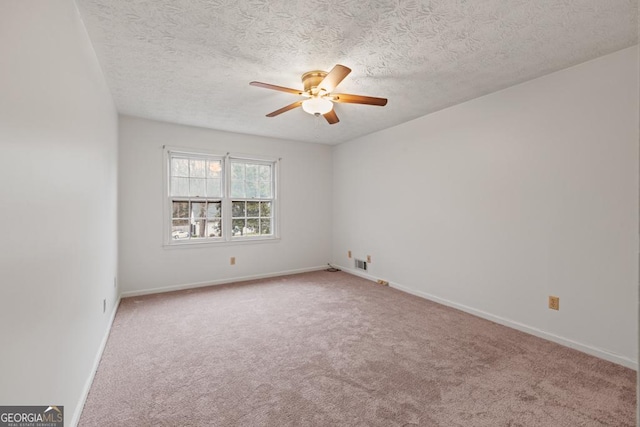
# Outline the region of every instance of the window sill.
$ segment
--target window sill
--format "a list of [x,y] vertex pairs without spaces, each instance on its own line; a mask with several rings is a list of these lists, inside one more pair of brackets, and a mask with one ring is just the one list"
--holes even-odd
[[198,241],[178,242],[164,243],[163,245],[164,249],[169,249],[196,248],[219,247],[239,245],[258,244],[273,243],[277,243],[282,240],[278,237],[270,237],[268,238],[260,237],[254,238],[235,239],[227,241],[225,240],[213,241]]

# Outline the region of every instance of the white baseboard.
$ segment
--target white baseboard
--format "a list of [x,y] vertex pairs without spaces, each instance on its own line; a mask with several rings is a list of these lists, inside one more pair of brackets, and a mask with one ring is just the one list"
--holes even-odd
[[181,290],[197,288],[225,284],[260,279],[297,274],[327,269],[329,265],[326,265],[313,267],[255,275],[236,277],[193,283],[174,285],[163,287],[132,291],[126,291],[121,294],[122,298],[169,292]]
[[[633,360],[623,356],[560,336],[508,319],[471,307],[438,297],[428,293],[415,290],[405,286],[390,281],[389,285],[394,288],[413,295],[460,310],[465,312],[494,322],[574,349],[582,352],[638,371],[638,361]],[[378,278],[351,268],[335,265],[339,268],[347,273],[370,280],[376,281]]]
[[90,376],[89,377],[86,382],[70,423],[70,427],[76,427],[78,423],[96,373],[104,351],[121,299],[118,298],[110,316],[108,324],[94,361]]

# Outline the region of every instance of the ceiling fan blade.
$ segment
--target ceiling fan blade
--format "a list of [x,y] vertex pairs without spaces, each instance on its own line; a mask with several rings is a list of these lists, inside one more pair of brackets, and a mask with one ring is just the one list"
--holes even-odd
[[384,106],[388,103],[386,98],[381,98],[365,96],[349,94],[331,94],[331,97],[334,102],[343,103],[350,103],[372,105],[380,106]]
[[303,101],[298,101],[284,107],[270,113],[265,116],[268,117],[274,117],[278,115],[293,109],[301,106]]
[[300,90],[284,87],[265,83],[254,81],[248,83],[253,86],[280,91],[294,94],[298,95],[302,95],[304,92]]
[[318,88],[323,89],[327,92],[332,92],[337,86],[351,71],[351,69],[343,65],[337,64],[323,79],[318,86]]
[[334,124],[339,122],[339,120],[336,113],[334,109],[333,108],[330,112],[326,113],[323,115],[329,124]]

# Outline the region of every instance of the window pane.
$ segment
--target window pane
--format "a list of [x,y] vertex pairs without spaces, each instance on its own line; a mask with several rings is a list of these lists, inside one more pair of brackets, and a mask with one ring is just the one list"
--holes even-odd
[[244,234],[245,226],[245,220],[243,219],[233,219],[232,222],[232,236],[241,236]]
[[190,162],[190,177],[194,177],[203,178],[207,175],[205,175],[206,169],[206,162],[205,160],[195,159],[191,159]]
[[246,170],[245,175],[245,180],[248,181],[257,181],[258,179],[258,173],[259,165],[253,164],[246,164],[245,166]]
[[265,165],[260,165],[259,168],[259,180],[262,181],[271,181],[271,166]]
[[205,197],[206,195],[205,189],[206,181],[205,179],[195,178],[191,178],[190,181],[190,191],[189,195],[195,197]]
[[189,196],[189,178],[171,178],[171,185],[170,196]]
[[249,217],[258,217],[259,215],[259,202],[247,202],[246,205],[246,216]]
[[202,238],[206,237],[206,220],[204,219],[199,219],[191,222],[191,235],[192,239],[195,238]]
[[207,197],[220,197],[222,196],[221,191],[221,183],[220,179],[207,179],[206,182],[206,193]]
[[262,219],[260,220],[261,234],[264,235],[270,235],[271,233],[271,220],[269,219]]
[[231,192],[231,197],[240,198],[273,198],[273,166],[254,163],[246,163],[237,161],[232,163]]
[[209,202],[207,206],[207,218],[210,219],[219,218],[221,215],[221,202]]
[[245,217],[245,202],[232,202],[232,217],[236,218],[237,217]]
[[259,185],[259,197],[264,198],[270,198],[272,197],[271,188],[271,182],[260,182]]
[[244,185],[244,181],[232,181],[231,190],[231,197],[240,198],[244,198],[245,196]]
[[271,217],[271,202],[260,202],[260,216],[264,218],[265,217]]
[[186,219],[189,218],[189,203],[185,201],[176,201],[172,202],[172,218],[182,218]]
[[258,235],[259,233],[259,219],[247,219],[246,224],[245,236],[246,235]]
[[222,233],[221,232],[221,224],[219,220],[213,221],[209,220],[208,222],[207,220],[207,236],[210,237],[221,237]]
[[173,220],[172,223],[171,237],[176,240],[183,240],[189,238],[189,224],[188,220]]
[[176,158],[171,158],[171,177],[189,177],[189,163],[188,159]]
[[217,160],[218,161],[208,161],[207,164],[208,165],[207,170],[207,177],[210,178],[220,178],[222,169],[221,161]]
[[231,169],[232,175],[232,179],[237,180],[244,180],[244,164],[240,163],[232,163],[232,171]]
[[245,184],[245,197],[248,198],[254,198],[258,197],[258,182],[246,181]]
[[191,219],[200,218],[205,218],[206,216],[206,203],[204,202],[192,202],[191,207],[191,213],[190,217]]

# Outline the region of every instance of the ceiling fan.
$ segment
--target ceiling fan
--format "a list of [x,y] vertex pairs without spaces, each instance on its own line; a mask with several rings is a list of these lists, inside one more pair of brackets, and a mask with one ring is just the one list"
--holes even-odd
[[304,90],[299,90],[265,83],[254,81],[250,82],[250,85],[294,94],[306,97],[308,99],[295,102],[266,115],[268,117],[273,117],[298,107],[302,107],[305,112],[318,116],[322,115],[330,125],[340,122],[333,108],[333,102],[383,106],[387,104],[387,99],[381,98],[332,92],[336,87],[352,70],[348,67],[338,64],[328,73],[324,71],[311,71],[303,74],[302,79]]

